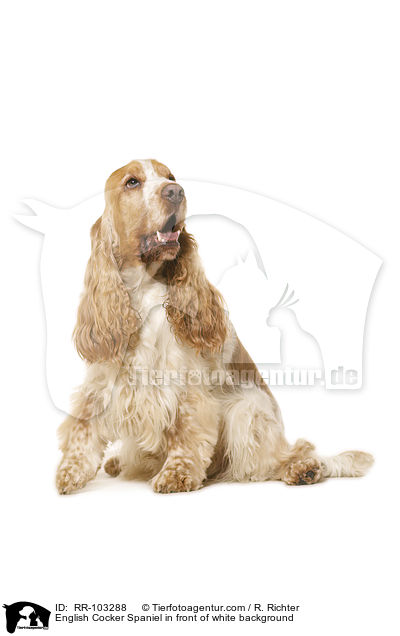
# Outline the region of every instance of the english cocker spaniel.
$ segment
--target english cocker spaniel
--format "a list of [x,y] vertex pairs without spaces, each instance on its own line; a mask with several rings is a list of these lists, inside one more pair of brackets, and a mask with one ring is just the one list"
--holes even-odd
[[105,470],[110,474],[149,479],[156,492],[167,493],[197,490],[210,480],[281,480],[291,485],[315,483],[326,477],[362,476],[373,461],[370,454],[352,450],[329,458],[319,457],[312,444],[302,439],[291,445],[286,439],[279,407],[230,323],[222,296],[207,280],[200,261],[195,239],[185,229],[186,200],[184,191],[166,166],[154,160],[132,162],[113,173],[107,181],[105,191],[105,211],[91,229],[92,249],[85,276],[85,288],[80,302],[74,336],[77,351],[88,363],[87,376],[73,401],[73,409],[59,430],[63,457],[57,471],[56,484],[60,494],[67,494],[85,486],[96,475],[108,444],[120,439],[120,453],[107,459]]

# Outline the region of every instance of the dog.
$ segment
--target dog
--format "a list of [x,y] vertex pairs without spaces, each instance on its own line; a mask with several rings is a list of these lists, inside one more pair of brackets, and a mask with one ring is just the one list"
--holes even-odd
[[311,443],[302,439],[291,445],[286,439],[281,414],[277,403],[239,339],[230,320],[221,294],[206,278],[199,256],[196,241],[185,229],[186,199],[184,191],[166,166],[154,160],[133,161],[114,172],[105,183],[105,211],[91,229],[91,254],[86,270],[84,291],[80,301],[74,338],[78,353],[88,364],[86,379],[74,397],[71,413],[59,428],[62,458],[57,471],[56,483],[59,493],[68,494],[87,485],[101,467],[107,445],[119,440],[120,452],[109,458],[104,467],[107,474],[150,480],[155,493],[192,492],[212,481],[249,481],[280,480],[290,485],[313,484],[327,477],[362,477],[373,461],[372,455],[359,451],[348,451],[329,458],[320,457]]

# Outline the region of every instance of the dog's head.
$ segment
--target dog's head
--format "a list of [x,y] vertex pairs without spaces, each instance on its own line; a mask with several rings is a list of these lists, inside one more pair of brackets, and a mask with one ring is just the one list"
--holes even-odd
[[186,214],[186,201],[183,188],[178,184],[170,170],[165,165],[150,159],[141,161],[133,161],[113,173],[107,181],[105,190],[106,198],[106,208],[111,216],[113,226],[118,237],[118,253],[122,263],[132,265],[139,261],[146,263],[175,260],[180,248],[179,238],[183,228]]
[[112,174],[107,181],[105,190],[106,204],[105,211],[91,229],[92,249],[85,276],[85,289],[80,303],[74,335],[76,347],[80,355],[90,362],[122,360],[128,345],[133,346],[140,333],[141,318],[120,273],[127,268],[145,268],[152,278],[157,276],[166,283],[167,296],[165,302],[166,315],[178,339],[202,352],[221,350],[227,331],[227,326],[222,297],[206,278],[199,259],[195,239],[185,231],[186,200],[183,189],[166,166],[154,160],[132,161]]

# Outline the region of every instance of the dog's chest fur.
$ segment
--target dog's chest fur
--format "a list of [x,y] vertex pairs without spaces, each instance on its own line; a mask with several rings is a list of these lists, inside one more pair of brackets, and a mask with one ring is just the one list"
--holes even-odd
[[166,370],[177,370],[183,367],[188,358],[193,358],[193,363],[196,365],[194,352],[178,343],[167,319],[166,312],[163,305],[167,296],[167,287],[162,283],[154,280],[144,269],[135,267],[125,270],[122,276],[130,295],[132,306],[140,316],[141,324],[139,337],[134,350],[130,356],[130,364],[143,371],[162,372]]
[[116,423],[116,436],[133,436],[139,441],[144,439],[156,451],[160,443],[163,433],[176,419],[182,396],[189,388],[186,384],[186,371],[200,371],[206,368],[209,363],[189,347],[177,342],[163,306],[167,293],[166,286],[156,281],[136,268],[123,271],[122,277],[130,294],[133,308],[139,313],[141,320],[140,334],[133,351],[128,351],[113,388],[111,403],[111,420]]

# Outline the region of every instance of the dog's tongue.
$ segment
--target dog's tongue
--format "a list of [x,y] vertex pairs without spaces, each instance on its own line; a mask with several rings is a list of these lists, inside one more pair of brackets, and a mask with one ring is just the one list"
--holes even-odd
[[157,237],[158,241],[163,243],[177,241],[179,237],[180,231],[171,232],[173,231],[165,232],[161,232],[157,231]]

